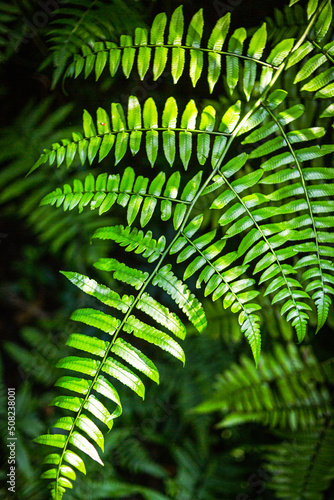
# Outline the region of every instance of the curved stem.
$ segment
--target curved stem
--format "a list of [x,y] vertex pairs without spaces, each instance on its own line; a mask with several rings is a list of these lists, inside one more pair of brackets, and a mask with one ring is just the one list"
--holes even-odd
[[[208,53],[212,53],[220,55],[224,55],[241,59],[246,60],[252,61],[262,66],[269,67],[273,69],[278,69],[278,67],[264,61],[248,56],[231,52],[226,51],[222,51],[206,48],[189,46],[185,45],[174,45],[170,44],[154,45],[155,44],[138,45],[130,44],[130,45],[107,47],[104,49],[99,49],[91,53],[96,54],[100,52],[105,52],[106,50],[115,49],[121,50],[127,48],[139,49],[142,48],[151,48],[155,49],[158,48],[177,49],[181,48],[185,50],[192,50],[200,52]],[[87,54],[85,55],[80,55],[80,58],[85,59],[91,54]]]

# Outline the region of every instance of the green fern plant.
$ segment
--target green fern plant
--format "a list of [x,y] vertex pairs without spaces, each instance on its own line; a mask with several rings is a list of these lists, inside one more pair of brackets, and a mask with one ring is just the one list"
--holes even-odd
[[267,463],[266,468],[272,475],[272,480],[269,486],[275,491],[275,496],[280,499],[289,498],[293,500],[298,500],[302,498],[311,498],[315,500],[320,500],[324,498],[323,494],[330,486],[334,476],[334,470],[332,458],[334,445],[333,422],[330,418],[326,420],[318,422],[314,427],[309,430],[302,432],[297,432],[292,435],[287,433],[285,441],[278,445],[269,447],[266,452],[266,457]]
[[222,428],[252,422],[257,422],[271,427],[284,429],[289,428],[293,431],[308,429],[316,422],[329,418],[333,413],[331,392],[329,387],[333,382],[333,359],[320,364],[309,346],[299,351],[295,345],[290,343],[285,349],[279,344],[274,344],[273,354],[263,353],[257,371],[254,365],[247,356],[243,356],[240,363],[233,366],[217,379],[213,396],[197,407],[196,411],[202,413],[214,411],[219,411],[224,414],[224,418],[218,425]]
[[[206,329],[207,322],[202,304],[185,281],[190,279],[214,301],[221,298],[224,306],[237,314],[241,330],[249,342],[255,362],[259,362],[261,343],[260,294],[271,297],[271,305],[282,302],[281,313],[294,328],[299,342],[304,339],[312,306],[316,308],[318,331],[326,321],[333,292],[333,187],[334,170],[323,159],[334,152],[334,146],[326,143],[326,130],[320,120],[327,126],[334,113],[324,103],[332,91],[332,34],[328,20],[332,14],[331,1],[309,1],[306,24],[300,36],[281,41],[276,45],[267,44],[266,23],[249,36],[243,27],[229,35],[230,13],[219,19],[206,42],[202,40],[204,22],[202,10],[196,13],[185,29],[182,7],[177,8],[169,21],[164,13],[156,15],[150,30],[138,28],[133,39],[131,35],[122,35],[119,44],[110,41],[82,44],[82,56],[76,53],[66,75],[89,77],[93,71],[97,81],[107,66],[112,77],[120,70],[128,79],[136,66],[142,80],[152,66],[154,80],[159,78],[171,57],[171,75],[175,86],[186,71],[194,87],[206,76],[210,93],[220,85],[230,96],[231,103],[217,121],[215,107],[190,100],[181,113],[174,97],[168,98],[161,111],[151,97],[141,104],[136,96],[130,96],[125,113],[120,103],[112,103],[110,113],[99,107],[95,118],[84,110],[82,134],[76,132],[44,151],[31,171],[45,164],[70,167],[77,156],[83,164],[103,161],[114,150],[114,164],[122,166],[129,150],[136,157],[144,141],[147,160],[153,169],[161,160],[161,168],[155,176],[142,176],[131,165],[116,173],[88,174],[84,181],[76,180],[47,194],[41,202],[70,210],[98,210],[99,216],[119,205],[124,210],[124,223],[96,229],[93,239],[111,240],[129,252],[141,254],[141,264],[130,264],[119,258],[100,258],[94,266],[132,291],[120,294],[111,288],[77,272],[62,272],[75,285],[98,300],[100,309],[82,308],[73,313],[72,319],[89,327],[86,334],[72,333],[67,344],[85,355],[66,356],[56,366],[80,375],[63,375],[55,384],[71,394],[56,397],[51,403],[71,413],[56,420],[48,434],[36,438],[36,442],[58,448],[58,452],[49,454],[44,461],[48,466],[42,477],[51,480],[52,498],[60,499],[76,478],[76,470],[87,472],[80,451],[102,464],[97,448],[104,449],[104,433],[111,430],[114,419],[122,414],[122,406],[117,384],[123,384],[144,399],[143,375],[158,383],[159,374],[155,365],[142,351],[143,340],[168,352],[184,363],[185,355],[176,338],[183,339],[186,333],[185,316],[200,333]],[[321,55],[321,63],[316,63],[317,81],[310,75],[295,82],[299,92],[301,80],[318,103],[320,117],[316,127],[299,128],[298,124],[305,111],[303,104],[287,105],[288,90],[277,86],[280,77],[294,65],[313,64],[310,58]],[[204,228],[202,211],[197,207],[210,199],[210,210],[218,213],[218,228]],[[157,288],[170,297],[166,304],[152,295]],[[161,222],[146,230],[153,217]],[[168,164],[175,169],[172,174],[164,173]],[[182,311],[183,317],[174,312],[173,303]],[[159,154],[160,144],[166,163]],[[235,154],[235,145],[242,148]]]
[[243,356],[239,362],[217,377],[212,396],[196,407],[194,411],[200,414],[218,412],[224,416],[217,426],[224,429],[253,422],[270,428],[276,437],[284,440],[278,444],[261,447],[262,455],[267,462],[265,467],[271,475],[270,488],[274,489],[276,498],[282,499],[323,498],[322,494],[329,486],[334,477],[332,458],[334,444],[333,437],[333,358],[320,363],[309,346],[299,349],[293,344],[288,342],[287,347],[274,343],[273,352],[263,353],[257,371],[248,356]]

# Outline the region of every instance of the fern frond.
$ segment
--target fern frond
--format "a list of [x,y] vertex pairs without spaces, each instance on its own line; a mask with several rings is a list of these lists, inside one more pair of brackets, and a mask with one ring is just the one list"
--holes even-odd
[[[203,301],[203,303],[209,327],[206,331],[206,335],[208,338],[222,341],[233,351],[243,340],[239,325],[238,324],[232,311],[224,309],[222,300],[220,299],[214,302],[209,298]],[[192,328],[190,324],[187,331],[190,336],[195,332],[195,328]]]
[[312,428],[315,422],[332,415],[332,396],[326,385],[333,378],[333,363],[326,362],[322,364],[318,361],[309,347],[299,350],[290,342],[285,350],[280,344],[275,344],[273,354],[262,353],[257,370],[249,358],[242,356],[240,364],[235,364],[218,377],[212,397],[198,406],[195,411],[205,413],[219,410],[225,415],[219,424],[221,428],[252,422],[257,422],[270,427],[284,429],[289,428],[293,431]]
[[265,467],[273,477],[268,486],[275,491],[275,497],[279,499],[284,499],[299,500],[303,498],[308,498],[316,500],[322,500],[324,497],[324,492],[329,488],[334,476],[334,469],[332,457],[334,442],[333,420],[329,418],[316,424],[313,429],[307,432],[298,432],[288,436],[286,440],[280,444],[272,447],[267,447],[266,459],[267,463]]
[[[160,287],[168,293],[172,297],[183,312],[187,315],[189,319],[200,332],[206,328],[206,320],[205,313],[201,304],[195,296],[190,291],[187,286],[172,273],[170,264],[159,269],[153,278],[152,284]],[[143,285],[149,276],[149,274],[125,265],[119,262],[115,259],[99,259],[94,265],[97,269],[108,271],[114,271],[113,278],[117,279],[138,289]]]
[[332,20],[333,16],[333,12],[332,1],[328,0],[323,6],[320,12],[315,25],[315,41],[320,42],[327,34],[331,25]]
[[[187,286],[170,271],[171,266],[167,265],[160,268],[156,273],[151,275],[153,285],[157,285],[167,292],[175,301],[182,311],[187,315],[189,319],[200,332],[206,328],[207,324],[204,310],[201,304],[198,300],[190,291]],[[149,274],[125,265],[119,262],[115,259],[100,259],[94,264],[97,269],[108,271],[114,271],[113,278],[135,287],[137,289],[141,288],[149,277]],[[155,301],[147,298],[149,297],[145,294],[139,299],[138,308],[144,310],[147,314],[150,309],[153,313],[152,316],[155,319],[156,314],[163,315],[166,317],[167,310]],[[184,335],[184,327],[177,317],[167,315],[168,324],[172,319],[173,326],[169,329],[182,338]],[[175,322],[177,322],[177,327],[175,330]],[[156,310],[154,313],[151,308]],[[148,303],[150,301],[150,308]]]
[[[255,33],[250,41],[248,50],[243,53],[243,45],[248,33],[243,29],[236,30],[230,38],[227,37],[230,25],[230,12],[218,20],[209,37],[207,44],[207,48],[203,48],[202,39],[204,23],[202,9],[194,15],[189,25],[184,42],[184,21],[181,5],[173,12],[168,28],[167,40],[164,34],[167,26],[167,16],[163,13],[157,15],[152,24],[150,32],[146,29],[136,28],[134,41],[132,35],[121,36],[119,45],[112,42],[98,43],[94,44],[93,49],[88,51],[85,46],[82,55],[76,55],[74,61],[68,68],[67,75],[77,77],[83,72],[86,79],[95,70],[96,79],[98,79],[109,62],[110,75],[114,76],[120,67],[125,76],[129,77],[136,61],[139,76],[143,80],[153,62],[153,77],[156,81],[165,69],[169,54],[171,58],[171,73],[175,84],[184,73],[186,53],[190,53],[189,74],[194,88],[202,74],[205,58],[208,64],[207,79],[211,93],[219,79],[223,75],[222,59],[226,57],[228,86],[232,92],[239,80],[239,74],[243,71],[245,76],[243,90],[248,100],[251,92],[251,85],[255,80],[257,65],[272,68],[276,67],[276,61],[272,60],[262,61],[261,56],[266,44],[266,31],[264,26]],[[228,45],[227,50],[223,50],[223,46],[228,39]]]
[[159,384],[159,373],[156,367],[153,362],[138,349],[134,347],[130,344],[121,338],[117,338],[111,350],[114,353],[143,373],[149,378]]
[[175,161],[176,145],[176,136],[178,136],[179,153],[183,166],[187,169],[191,156],[193,136],[197,136],[197,158],[200,165],[204,164],[211,154],[210,137],[215,138],[212,148],[212,154],[211,161],[213,166],[217,158],[217,150],[221,150],[231,133],[229,121],[232,111],[241,103],[236,103],[231,110],[227,110],[221,121],[218,130],[215,130],[216,112],[212,106],[205,106],[197,121],[198,111],[193,100],[189,101],[177,125],[178,109],[175,99],[170,97],[165,103],[160,126],[157,108],[153,98],[146,99],[142,110],[138,98],[131,96],[128,102],[128,110],[126,119],[122,106],[118,103],[111,103],[111,125],[107,112],[100,107],[97,111],[96,128],[93,118],[88,112],[84,111],[83,120],[84,136],[77,133],[72,134],[73,140],[64,139],[60,142],[52,145],[52,149],[44,149],[44,151],[30,172],[47,162],[52,166],[55,162],[58,168],[65,162],[69,168],[77,154],[83,165],[87,158],[90,165],[97,156],[100,163],[110,152],[115,145],[115,166],[123,157],[129,148],[132,155],[136,155],[140,149],[143,133],[145,137],[145,146],[147,157],[152,167],[155,165],[159,147],[159,138],[162,134],[162,142],[165,158],[172,167]]
[[136,305],[136,307],[144,312],[158,323],[162,325],[167,329],[171,331],[173,334],[182,339],[184,339],[186,334],[186,329],[184,325],[175,313],[170,312],[167,307],[164,306],[158,302],[152,297],[148,293],[144,292]]
[[104,332],[110,334],[108,335],[113,335],[120,326],[120,320],[101,311],[90,308],[84,308],[74,311],[71,316],[71,319],[99,329]]
[[127,320],[123,328],[125,332],[131,333],[135,336],[153,344],[168,352],[178,359],[185,363],[185,355],[183,350],[177,342],[173,340],[170,336],[163,332],[139,320],[135,316],[131,315]]
[[[184,362],[184,353],[180,346],[169,336],[163,332],[138,320],[135,316],[131,315],[126,321],[123,330],[156,345],[165,350]],[[76,310],[71,317],[72,320],[81,322],[99,329],[112,336],[120,326],[120,321],[105,313],[94,309],[85,308],[85,309]],[[164,324],[167,324],[172,331],[176,331],[179,335],[183,333],[180,329],[182,324],[179,319],[147,294],[144,293],[138,304],[138,308],[143,310],[149,315],[152,311],[156,320],[157,316],[156,311],[159,315],[157,319]],[[68,345],[103,357],[108,346],[108,342],[100,341],[96,338],[92,339],[83,335],[74,334],[70,337]],[[126,343],[122,351],[122,339],[117,339],[114,343],[111,351],[124,358],[123,351],[129,352],[131,347]],[[145,374],[156,381],[157,377],[150,372],[148,375],[145,370]],[[92,293],[92,295],[101,300],[100,294]],[[140,352],[138,349],[133,352],[139,356]],[[130,360],[129,353],[125,359]],[[152,362],[146,364],[153,366]],[[141,355],[142,360],[146,358]]]
[[166,175],[161,171],[150,183],[148,177],[136,176],[132,167],[127,167],[121,177],[119,173],[115,175],[100,174],[95,180],[92,174],[88,174],[84,181],[74,180],[73,188],[68,184],[64,185],[62,189],[58,188],[44,197],[40,205],[49,205],[63,206],[64,210],[72,210],[77,206],[80,213],[87,205],[92,210],[99,209],[99,215],[109,211],[115,203],[127,209],[127,221],[130,226],[140,212],[140,227],[145,227],[151,219],[159,201],[160,205],[161,220],[168,221],[172,215],[173,205],[181,204],[180,210],[183,211],[191,202],[196,193],[193,187],[198,187],[201,174],[198,174],[190,180],[179,195],[179,190],[181,179],[180,173],[176,171],[166,179]]
[[[139,371],[159,384],[159,374],[153,362],[137,348],[119,336],[121,331],[139,338],[159,347],[184,363],[185,359],[184,351],[179,344],[166,333],[140,320],[132,313],[135,307],[168,329],[177,336],[183,338],[185,334],[184,326],[177,316],[143,291],[150,280],[167,291],[200,331],[205,327],[205,316],[201,305],[184,284],[165,268],[158,269],[151,275],[129,267],[113,259],[101,259],[95,264],[97,268],[115,272],[113,277],[131,285],[140,291],[136,298],[125,295],[121,297],[115,292],[79,273],[62,272],[75,285],[104,304],[122,311],[125,315],[122,320],[97,309],[89,308],[78,309],[72,314],[71,319],[102,331],[108,335],[108,340],[77,333],[71,334],[67,342],[70,347],[88,353],[91,357],[67,356],[58,362],[56,367],[80,373],[81,378],[66,375],[59,378],[55,385],[81,396],[57,396],[51,404],[77,414],[75,418],[67,417],[57,420],[53,426],[54,432],[59,428],[64,433],[56,436],[49,434],[41,436],[34,441],[39,443],[62,448],[62,455],[52,454],[49,462],[58,467],[46,471],[41,477],[54,480],[52,486],[54,499],[61,498],[66,488],[71,488],[76,476],[72,466],[77,457],[75,449],[79,449],[96,461],[103,464],[95,447],[96,443],[103,451],[104,439],[101,424],[111,429],[115,418],[121,414],[122,408],[119,395],[109,378],[115,379],[144,399],[145,387],[141,379],[131,368]],[[122,225],[111,228],[103,228],[96,233],[95,237],[109,236],[118,241],[120,235],[126,232],[135,241],[131,245],[133,250],[146,239],[146,253],[150,246],[165,248],[164,238],[157,245],[150,234],[144,237],[135,230],[125,229]],[[102,395],[110,401],[106,404],[100,400]],[[98,425],[93,422],[89,413],[98,420]],[[113,411],[108,410],[111,401],[114,406]],[[82,431],[91,439],[89,440],[83,435]],[[66,455],[70,451],[70,458]]]
[[[322,10],[315,24],[313,37],[299,47],[290,56],[287,68],[291,67],[300,62],[303,61],[294,79],[294,84],[302,83],[300,90],[303,91],[306,99],[315,98],[320,98],[323,102],[319,104],[322,106],[321,118],[334,117],[334,110],[330,99],[332,95],[333,86],[334,44],[333,40],[323,44],[323,42],[329,30],[331,21],[333,16],[333,10],[331,2],[324,2]],[[307,56],[313,56],[305,58]]]
[[[311,259],[317,261],[317,268],[312,268],[312,272],[304,273],[303,279],[317,278],[306,287],[306,292],[316,290],[312,297],[316,303],[318,311],[318,330],[323,326],[326,320],[331,300],[329,296],[333,291],[330,285],[334,283],[334,278],[325,272],[328,268],[328,262],[322,258],[332,249],[320,244],[323,243],[330,243],[331,239],[327,232],[333,225],[332,216],[322,217],[317,216],[319,204],[322,205],[322,198],[333,191],[333,185],[318,184],[323,180],[327,182],[334,179],[334,169],[328,169],[320,170],[315,176],[313,168],[303,168],[301,162],[315,158],[321,157],[334,151],[334,146],[313,146],[297,150],[293,147],[294,143],[316,139],[323,136],[326,132],[322,128],[302,130],[295,130],[286,134],[278,120],[269,109],[269,113],[281,130],[282,137],[276,138],[267,142],[265,148],[269,145],[269,149],[275,149],[284,144],[288,147],[289,151],[270,158],[262,164],[262,168],[266,170],[276,169],[280,165],[295,164],[295,170],[284,169],[261,179],[260,183],[278,185],[282,183],[282,187],[271,193],[268,197],[271,201],[279,201],[280,205],[278,209],[278,214],[291,213],[291,202],[282,206],[281,202],[286,197],[294,196],[294,210],[292,219],[284,222],[284,228],[304,227],[299,233],[303,239],[314,238],[314,243],[304,242],[290,248],[291,252],[300,252],[313,250],[315,254]],[[300,259],[296,268],[302,268],[304,263],[309,266],[309,260]],[[260,146],[252,153],[256,158],[264,148]],[[316,184],[307,185],[307,181],[316,180]],[[305,214],[295,218],[297,210]],[[296,232],[290,237],[294,240],[299,237]],[[291,307],[291,303],[285,306],[285,312]],[[256,271],[265,269],[262,264]],[[320,213],[326,212],[325,204]],[[268,268],[269,259],[264,265]],[[311,226],[308,232],[306,226]],[[278,225],[276,230],[280,230]],[[277,213],[277,209],[273,213]]]

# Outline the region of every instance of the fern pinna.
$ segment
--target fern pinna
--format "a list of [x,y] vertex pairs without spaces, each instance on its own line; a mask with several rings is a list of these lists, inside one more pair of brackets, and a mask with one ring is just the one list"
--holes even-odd
[[[332,15],[331,1],[310,2],[302,36],[283,40],[273,47],[268,43],[266,23],[249,36],[244,28],[238,28],[229,36],[230,13],[219,19],[205,44],[202,40],[204,22],[202,10],[196,13],[185,31],[182,7],[176,9],[169,22],[163,13],[156,17],[150,30],[138,28],[134,37],[122,34],[119,44],[105,41],[82,46],[82,56],[76,53],[66,75],[87,77],[94,71],[98,80],[107,66],[112,77],[120,70],[129,78],[135,66],[142,80],[151,67],[155,80],[162,74],[170,56],[172,80],[176,85],[185,70],[195,87],[205,71],[210,93],[223,82],[230,101],[222,117],[217,118],[217,110],[211,105],[203,107],[191,99],[181,111],[173,97],[168,98],[161,111],[151,97],[141,104],[136,96],[129,97],[125,111],[119,103],[112,103],[110,112],[99,107],[95,118],[84,110],[82,134],[77,133],[45,150],[31,171],[46,163],[69,167],[77,155],[82,164],[100,162],[113,152],[115,165],[119,165],[129,149],[134,157],[144,146],[149,165],[155,168],[159,147],[170,167],[182,166],[171,174],[137,175],[135,167],[129,166],[114,173],[88,174],[83,181],[78,179],[57,189],[43,198],[42,204],[53,204],[66,210],[98,210],[99,216],[119,205],[127,210],[125,223],[98,229],[92,238],[112,240],[127,251],[141,254],[148,262],[144,269],[130,266],[118,258],[102,258],[94,266],[130,288],[132,295],[122,295],[86,276],[73,272],[63,273],[71,282],[106,306],[118,311],[115,316],[97,309],[85,308],[75,311],[71,318],[103,332],[103,338],[73,332],[67,343],[85,356],[68,356],[57,364],[61,368],[77,372],[79,376],[62,376],[56,384],[76,395],[57,396],[51,404],[70,411],[72,416],[62,417],[55,422],[50,433],[37,438],[37,442],[59,448],[61,452],[49,454],[44,461],[50,466],[43,477],[51,480],[52,496],[58,500],[77,477],[74,468],[86,472],[79,450],[102,464],[96,445],[103,451],[103,431],[109,431],[122,410],[119,394],[111,382],[114,378],[144,398],[143,374],[158,383],[159,377],[155,364],[130,341],[132,335],[160,347],[184,363],[184,352],[175,337],[183,339],[186,332],[184,320],[151,295],[152,288],[158,287],[168,294],[190,322],[202,333],[207,325],[203,306],[184,281],[196,276],[196,286],[214,301],[222,297],[224,306],[237,313],[241,330],[249,342],[256,365],[259,361],[261,344],[259,294],[270,295],[272,304],[282,302],[281,313],[295,328],[299,343],[304,339],[313,303],[317,309],[317,331],[325,323],[334,290],[332,243],[334,172],[322,158],[334,152],[334,145],[324,143],[326,127],[300,127],[305,111],[302,103],[289,106],[289,93],[278,85],[286,71],[296,65],[317,68],[316,83],[312,72],[298,73],[295,83],[297,91],[316,92],[311,97],[319,101],[319,113],[327,127],[334,111],[327,98],[333,95],[332,41],[328,17]],[[205,230],[199,200],[218,216],[218,229]],[[156,226],[146,230],[154,213],[161,218],[161,233],[157,234]],[[177,275],[180,263],[185,267],[182,279]],[[244,149],[233,155],[235,143]],[[191,175],[183,179],[182,168]]]

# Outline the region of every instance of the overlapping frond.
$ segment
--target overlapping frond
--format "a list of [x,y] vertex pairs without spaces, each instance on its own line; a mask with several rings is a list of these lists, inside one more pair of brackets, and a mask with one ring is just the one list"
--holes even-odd
[[[204,310],[202,305],[194,295],[190,291],[186,284],[177,278],[170,269],[171,265],[166,265],[159,269],[157,273],[151,275],[153,284],[158,286],[167,292],[194,325],[199,332],[203,331],[206,326],[206,319]],[[119,262],[115,259],[102,258],[95,263],[95,267],[101,270],[113,272],[113,278],[135,287],[138,291],[142,287],[150,276],[147,272],[143,272]],[[149,309],[147,304],[146,307],[140,299],[139,304],[142,310]]]
[[[114,76],[120,67],[128,79],[137,61],[137,68],[139,76],[143,81],[152,65],[154,81],[158,79],[165,70],[169,54],[171,58],[171,73],[174,83],[178,82],[185,69],[186,54],[189,53],[189,74],[194,88],[203,73],[204,62],[207,62],[207,79],[210,91],[212,92],[220,77],[226,75],[228,87],[231,93],[239,82],[247,99],[249,99],[254,85],[258,66],[271,69],[279,65],[285,49],[289,52],[290,40],[284,40],[264,61],[260,59],[266,46],[267,36],[265,25],[258,29],[246,45],[247,33],[244,28],[236,29],[232,35],[228,37],[230,25],[230,13],[219,19],[212,31],[204,47],[202,39],[204,23],[202,9],[194,15],[186,32],[181,5],[174,12],[168,25],[167,15],[163,13],[158,14],[154,20],[150,30],[137,27],[134,38],[129,35],[122,35],[119,44],[110,41],[96,43],[90,48],[84,45],[82,55],[77,54],[66,74],[77,77],[83,72],[86,79],[93,71],[97,81],[105,68],[109,68],[110,75]],[[241,81],[241,74],[245,75]],[[226,68],[222,62],[226,62]]]
[[[203,301],[203,305],[207,319],[208,325],[211,326],[207,329],[205,334],[207,338],[214,339],[220,339],[226,343],[231,351],[235,349],[237,345],[244,340],[237,321],[235,321],[235,315],[229,310],[224,309],[223,304],[223,300],[219,299],[214,302],[209,298],[208,298]],[[195,329],[190,324],[187,330],[190,335],[195,332]]]
[[[260,318],[252,313],[261,307],[257,304],[250,302],[258,296],[260,292],[255,290],[246,290],[256,282],[243,275],[249,266],[236,266],[226,270],[238,257],[237,252],[234,251],[221,255],[226,243],[226,238],[216,239],[216,230],[207,232],[193,240],[192,238],[200,228],[203,217],[198,215],[183,230],[170,249],[170,254],[177,254],[177,263],[181,263],[194,257],[185,269],[183,279],[187,279],[195,274],[199,274],[196,284],[197,289],[205,284],[204,296],[212,295],[213,301],[223,297],[224,308],[230,308],[235,313],[239,312],[239,322],[241,330],[249,341],[256,363],[258,362],[261,348],[261,342],[259,322]],[[242,160],[246,161],[246,155],[242,155]]]
[[[284,127],[301,116],[304,110],[302,105],[297,105],[275,114],[275,110],[284,100],[286,93],[282,90],[277,90],[269,95],[265,103],[240,127],[239,135],[252,131],[242,142],[248,146],[256,143],[255,149],[249,154],[248,159],[268,158],[261,164],[261,168],[233,180],[229,178],[240,171],[247,159],[246,155],[241,155],[218,170],[216,180],[205,190],[203,194],[221,187],[225,188],[211,205],[212,209],[225,211],[218,221],[225,229],[225,238],[229,239],[247,231],[239,244],[238,250],[233,258],[243,257],[243,265],[255,264],[254,274],[261,273],[259,283],[267,283],[266,294],[275,293],[272,303],[285,300],[281,311],[295,327],[299,340],[304,339],[310,306],[302,299],[308,299],[308,292],[313,291],[312,297],[318,307],[318,330],[325,323],[331,301],[329,295],[333,293],[333,267],[326,257],[333,256],[331,229],[333,229],[332,204],[329,200],[324,203],[323,198],[333,194],[333,169],[304,166],[303,162],[308,162],[334,152],[334,145],[317,146],[314,142],[326,134],[322,127],[288,131]],[[313,266],[310,271],[304,273],[301,280],[311,280],[305,290],[299,281],[293,277],[302,266]],[[274,186],[268,195],[263,192],[249,194],[249,188],[258,184]],[[312,256],[300,259],[295,267],[289,262],[297,253],[310,251]],[[297,144],[312,141],[310,146],[297,149]]]
[[[69,356],[59,361],[57,367],[79,373],[80,377],[66,375],[59,378],[55,385],[70,391],[71,395],[57,396],[51,404],[76,413],[76,417],[62,417],[53,424],[51,433],[36,438],[36,442],[63,449],[61,454],[54,453],[46,457],[45,463],[55,466],[43,473],[42,478],[55,480],[52,484],[52,496],[60,499],[67,488],[71,488],[76,476],[73,467],[85,473],[85,464],[76,451],[80,450],[94,460],[102,464],[96,445],[103,451],[104,443],[103,431],[112,429],[113,420],[121,414],[122,408],[118,392],[109,379],[116,379],[144,399],[145,387],[136,370],[158,383],[159,374],[153,362],[137,348],[131,345],[128,341],[130,334],[157,346],[173,355],[184,363],[184,352],[178,343],[167,333],[137,318],[133,313],[136,308],[178,337],[185,338],[185,328],[181,320],[147,293],[143,292],[149,275],[112,259],[101,259],[96,264],[96,268],[113,272],[113,277],[141,291],[137,298],[126,295],[121,296],[106,286],[78,273],[62,272],[66,277],[83,291],[94,297],[104,304],[124,313],[123,321],[100,310],[89,308],[78,309],[72,315],[71,319],[99,330],[111,338],[107,340],[78,333],[71,334],[66,344],[86,354],[82,356]],[[177,279],[168,268],[161,268],[152,281],[171,295],[182,310],[200,331],[206,326],[205,315],[201,305],[184,283]],[[91,414],[99,421],[97,425],[92,419]],[[122,332],[127,335],[125,339],[118,335]],[[113,410],[109,410],[110,401],[113,405]],[[112,234],[108,227],[105,232]],[[115,236],[118,228],[114,228]],[[153,242],[150,238],[148,245]]]
[[196,412],[205,413],[219,410],[224,416],[218,425],[223,428],[250,422],[256,422],[274,428],[291,429],[292,431],[310,429],[319,422],[333,415],[332,396],[328,384],[333,382],[333,362],[320,363],[309,347],[299,349],[291,343],[285,348],[278,344],[274,345],[273,354],[262,353],[257,370],[248,357],[242,356],[240,363],[234,365],[217,378],[214,392],[211,398],[203,402],[196,408]]
[[[329,42],[322,47],[318,46],[321,50],[315,55],[309,58],[303,65],[298,72],[295,79],[294,83],[304,82],[304,80],[309,79],[301,88],[301,90],[312,92],[316,92],[315,97],[330,97],[329,90],[330,90],[329,83],[332,81],[331,72],[334,60],[334,42]],[[296,53],[290,62],[289,66],[296,64],[301,56],[304,57],[314,49],[314,45],[310,42],[305,42]],[[314,75],[315,71],[319,74]]]

